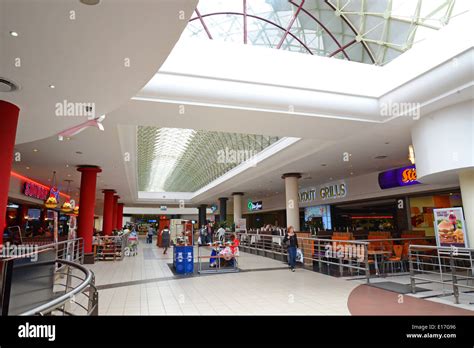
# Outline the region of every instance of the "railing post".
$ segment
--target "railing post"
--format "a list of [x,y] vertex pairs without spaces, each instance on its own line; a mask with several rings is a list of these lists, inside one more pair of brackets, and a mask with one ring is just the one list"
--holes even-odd
[[91,283],[89,286],[89,296],[88,307],[88,311],[91,316],[97,316],[98,314],[98,307],[99,309],[98,302],[98,292],[96,288],[95,287],[95,276],[93,273]]
[[450,263],[452,278],[453,290],[453,294],[455,299],[455,303],[458,304],[459,304],[459,290],[457,282],[457,278],[455,269],[455,265],[453,255],[453,249],[451,249],[449,253],[450,257]]
[[408,260],[410,272],[410,276],[411,288],[413,294],[417,293],[416,292],[416,287],[414,271],[413,267],[412,254],[412,250],[410,245],[409,247],[408,256]]
[[319,238],[318,240],[318,250],[317,248],[318,252],[318,269],[320,273],[324,273],[322,272],[322,268],[321,251],[321,246]]
[[364,257],[365,266],[366,280],[367,284],[371,283],[370,282],[370,266],[368,260],[368,243],[364,244],[364,252],[365,250]]

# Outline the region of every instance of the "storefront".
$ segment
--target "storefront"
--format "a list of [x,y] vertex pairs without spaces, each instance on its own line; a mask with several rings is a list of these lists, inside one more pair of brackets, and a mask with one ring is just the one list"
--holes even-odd
[[65,213],[61,211],[62,204],[71,197],[61,192],[57,191],[57,204],[55,208],[49,209],[45,206],[45,202],[48,198],[51,191],[49,187],[27,177],[12,172],[9,191],[9,199],[7,209],[6,229],[7,235],[16,235],[21,232],[22,237],[26,238],[51,235],[54,228],[54,220],[56,215],[58,220],[58,237],[66,236],[68,233],[70,215],[74,213]]
[[[374,173],[302,189],[299,193],[300,208],[304,213],[305,217],[302,226],[308,231],[319,230],[350,231],[363,233],[376,230],[389,231],[395,236],[400,234],[404,231],[424,231],[427,236],[434,236],[434,224],[433,209],[439,208],[462,207],[460,189],[455,185],[425,185],[416,180],[416,166],[408,166],[378,173]],[[331,220],[331,229],[327,222]],[[325,218],[326,224],[322,223]]]

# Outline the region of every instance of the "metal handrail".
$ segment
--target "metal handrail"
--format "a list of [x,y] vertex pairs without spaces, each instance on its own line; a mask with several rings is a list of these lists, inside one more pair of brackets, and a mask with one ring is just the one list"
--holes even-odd
[[79,270],[83,272],[85,276],[83,282],[76,287],[51,301],[36,307],[18,315],[22,316],[43,315],[51,312],[59,307],[63,306],[72,299],[76,295],[80,293],[89,286],[95,289],[94,280],[94,276],[92,272],[88,269],[74,262],[63,260],[57,260],[49,262],[52,264],[58,262],[59,263],[64,264]]
[[[342,277],[344,273],[344,269],[348,269],[352,275],[354,269],[358,272],[362,271],[368,284],[370,281],[370,268],[368,256],[368,251],[369,241],[365,241],[338,239],[325,239],[309,237],[298,237],[298,240],[302,242],[301,247],[304,259],[309,261],[313,264],[317,261],[320,271],[323,264],[330,265],[334,265],[339,267],[339,273]],[[267,256],[267,252],[276,255],[287,255],[286,249],[281,241],[283,240],[283,236],[264,234],[255,234],[244,232],[231,232],[230,234],[237,234],[241,241],[240,245],[242,251],[250,250],[255,250],[258,252],[263,252],[263,256]],[[345,244],[344,252],[349,252],[347,245],[354,247],[363,248],[363,260],[345,257],[339,258],[336,263],[333,257],[325,257],[327,245],[333,246],[336,244]],[[310,246],[315,252],[308,256],[308,246]],[[378,275],[378,266],[375,271]],[[275,243],[275,240],[280,241]]]
[[[416,293],[416,280],[425,282],[443,284],[443,295],[445,292],[444,285],[450,285],[455,303],[459,305],[459,299],[460,289],[464,288],[471,292],[474,290],[474,286],[469,285],[470,280],[474,282],[474,249],[470,248],[438,246],[416,245],[410,245],[409,251],[410,280],[412,289],[412,293]],[[434,278],[423,277],[422,274],[439,276],[439,280]],[[461,266],[456,264],[456,260],[470,265],[468,266]],[[433,254],[421,253],[428,250],[436,252]],[[466,271],[466,275],[459,274],[459,271]],[[459,281],[466,281],[466,284],[459,283]]]

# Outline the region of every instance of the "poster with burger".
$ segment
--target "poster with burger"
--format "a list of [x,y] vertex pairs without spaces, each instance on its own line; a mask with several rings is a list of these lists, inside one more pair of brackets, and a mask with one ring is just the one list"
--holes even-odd
[[438,246],[451,246],[468,248],[467,234],[466,229],[462,208],[448,208],[444,209],[435,209],[433,210],[435,221],[435,229],[437,242]]

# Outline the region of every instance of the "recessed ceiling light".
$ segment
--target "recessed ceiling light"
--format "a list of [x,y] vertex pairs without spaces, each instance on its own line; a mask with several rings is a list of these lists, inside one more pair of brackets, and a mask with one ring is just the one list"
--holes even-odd
[[0,92],[12,92],[18,89],[18,86],[14,83],[13,82],[6,79],[0,77]]
[[10,31],[10,35],[14,37],[18,37],[19,36],[18,32],[14,31]]
[[49,85],[49,88],[54,89],[55,87],[55,85]]
[[84,154],[80,151],[76,151],[75,153],[79,155],[80,155]]
[[36,149],[33,149],[33,152],[38,152],[40,150]]
[[100,3],[100,0],[80,0],[81,3],[87,5],[96,5]]
[[68,164],[65,165],[68,169],[69,165]]
[[28,170],[30,170],[30,167],[28,166],[25,168]]
[[71,177],[71,174],[66,175],[69,177]]
[[353,175],[355,173],[351,172],[350,171],[350,175]]
[[388,157],[385,155],[378,155],[380,156],[376,156],[375,159],[384,159]]

